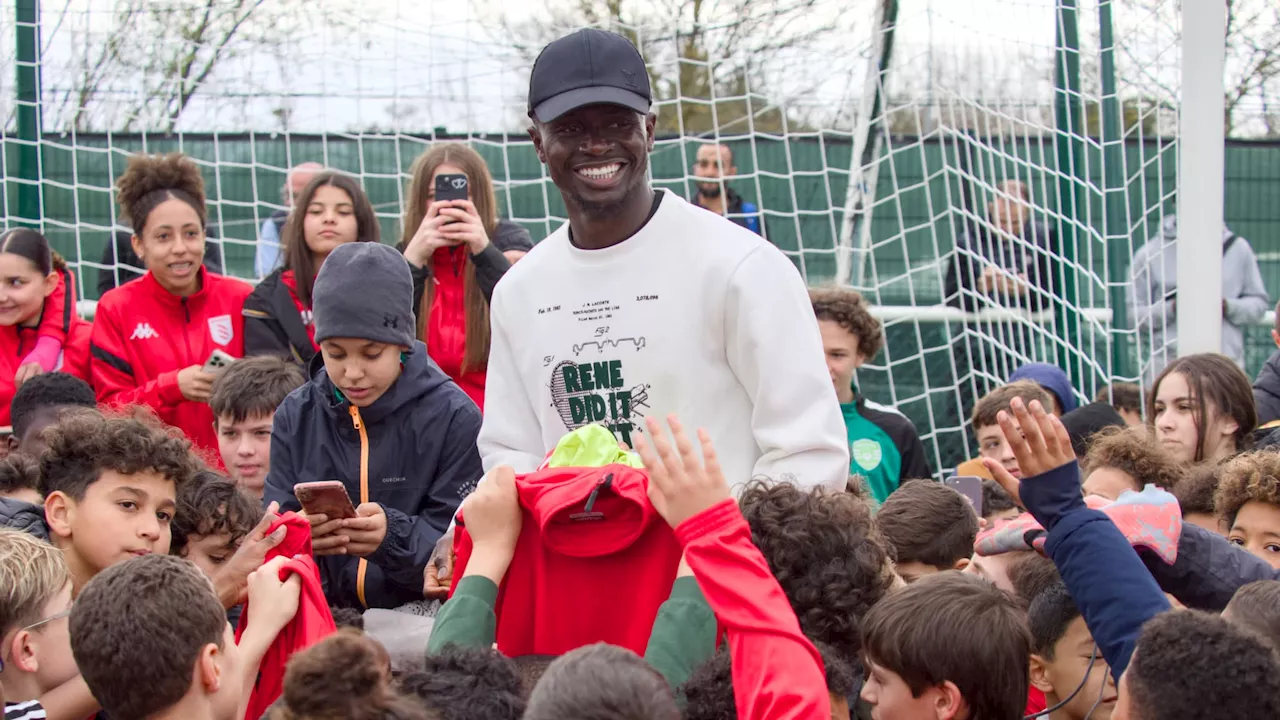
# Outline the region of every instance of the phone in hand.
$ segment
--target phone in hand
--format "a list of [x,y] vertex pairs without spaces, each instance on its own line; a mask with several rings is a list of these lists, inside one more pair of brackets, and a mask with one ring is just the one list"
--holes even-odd
[[202,371],[209,374],[213,374],[233,364],[238,359],[220,349],[214,349],[202,367]]
[[324,514],[329,520],[353,518],[357,516],[355,508],[343,482],[339,481],[319,481],[295,484],[294,493],[308,515]]
[[435,177],[434,201],[452,201],[469,199],[469,188],[468,179],[465,174],[442,174]]
[[954,489],[967,498],[973,506],[978,517],[982,518],[983,506],[983,494],[982,489],[983,479],[976,476],[952,476],[943,481],[945,485]]

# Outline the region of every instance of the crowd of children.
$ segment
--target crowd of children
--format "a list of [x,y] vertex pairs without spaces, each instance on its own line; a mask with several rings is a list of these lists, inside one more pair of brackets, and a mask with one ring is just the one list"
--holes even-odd
[[[569,208],[570,223],[505,281],[527,238],[497,219],[491,180],[473,150],[442,145],[414,166],[412,207],[399,251],[379,242],[378,222],[359,184],[336,172],[315,171],[280,234],[286,264],[255,288],[202,267],[207,213],[198,167],[183,155],[132,158],[118,188],[146,274],[104,295],[92,328],[74,317],[74,280],[40,234],[22,229],[0,236],[1,403],[13,426],[0,467],[0,688],[6,719],[541,720],[824,720],[1108,720],[1280,716],[1280,453],[1266,442],[1248,377],[1224,355],[1187,355],[1168,364],[1148,389],[1112,384],[1089,402],[1058,367],[1029,363],[971,405],[974,457],[940,483],[910,420],[861,394],[855,372],[883,346],[883,329],[856,291],[803,289],[794,277],[769,292],[726,268],[691,291],[642,258],[686,218],[709,234],[686,260],[708,266],[730,256],[750,273],[787,266],[782,254],[754,235],[649,187],[642,168],[652,144],[648,85],[626,76],[570,89],[556,74],[585,55],[633,66],[639,54],[619,35],[584,30],[549,45],[530,85],[531,134]],[[651,284],[624,297],[550,304],[533,287],[559,252],[567,260],[546,291],[569,292],[571,271]],[[322,480],[351,500],[317,509],[296,486]],[[441,176],[471,178],[471,200],[438,200],[433,193]],[[697,297],[704,316],[677,317],[648,309]],[[560,333],[551,345],[524,345],[546,326]],[[788,332],[784,349],[762,346],[771,328]],[[503,310],[491,338],[489,302]],[[785,384],[769,369],[794,370]]]

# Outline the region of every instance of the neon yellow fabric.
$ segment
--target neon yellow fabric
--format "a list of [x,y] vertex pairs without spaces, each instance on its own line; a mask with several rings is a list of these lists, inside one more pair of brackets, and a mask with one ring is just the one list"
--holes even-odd
[[622,449],[613,434],[603,426],[596,424],[590,424],[568,433],[561,439],[547,461],[545,466],[550,468],[571,467],[601,467],[612,464],[620,464],[643,470],[643,464],[637,454]]

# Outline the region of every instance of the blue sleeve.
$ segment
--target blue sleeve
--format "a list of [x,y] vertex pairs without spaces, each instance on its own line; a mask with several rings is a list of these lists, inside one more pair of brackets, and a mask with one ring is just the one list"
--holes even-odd
[[296,475],[297,471],[292,460],[293,454],[290,444],[293,438],[294,432],[291,415],[283,405],[274,415],[271,442],[271,461],[264,484],[263,504],[264,510],[273,500],[279,503],[281,513],[288,511],[301,511],[301,506],[292,489],[298,481]]
[[1168,601],[1122,533],[1104,513],[1087,508],[1081,496],[1078,464],[1073,462],[1021,482],[1020,491],[1025,506],[1049,532],[1045,550],[1054,563],[1117,682],[1131,658],[1140,630],[1147,620],[1170,608]]
[[1171,566],[1153,553],[1139,551],[1147,568],[1163,590],[1171,594],[1187,607],[1216,613],[1222,611],[1240,587],[1256,580],[1280,580],[1280,571],[1273,568],[1265,561],[1232,544],[1224,537],[1189,523],[1183,523],[1176,560]]
[[743,207],[745,226],[752,232],[761,235],[760,218],[758,207],[755,204],[744,202]]
[[264,278],[273,271],[279,259],[280,249],[280,242],[276,225],[269,217],[264,223],[260,231],[260,237],[255,247],[255,273],[257,278]]
[[426,566],[437,542],[449,527],[463,498],[472,491],[483,473],[476,442],[481,422],[480,410],[468,400],[458,405],[454,411],[442,444],[444,449],[435,477],[429,479],[429,490],[418,515],[410,515],[383,504],[387,520],[387,531],[382,543],[367,559],[378,566],[388,580],[397,585],[408,588],[421,587]]

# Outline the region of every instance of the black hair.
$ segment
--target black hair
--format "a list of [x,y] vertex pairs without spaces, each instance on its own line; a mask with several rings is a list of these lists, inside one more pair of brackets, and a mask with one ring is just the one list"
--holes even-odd
[[448,645],[441,652],[427,655],[422,670],[409,673],[399,679],[398,688],[403,695],[416,698],[441,720],[519,720],[525,709],[521,681],[511,660],[489,648]]
[[234,550],[262,518],[263,510],[231,481],[215,472],[206,469],[196,472],[191,482],[180,488],[177,497],[177,510],[171,523],[171,535],[170,554],[183,556],[192,535],[206,536],[224,534],[230,535],[228,549]]
[[512,658],[517,673],[520,677],[522,685],[523,697],[527,699],[538,682],[558,656],[543,654],[527,654]]
[[1081,616],[1081,612],[1064,584],[1060,582],[1045,589],[1031,601],[1028,613],[1028,621],[1032,638],[1032,652],[1049,660],[1053,659],[1056,644],[1065,634],[1071,623]]
[[998,513],[1019,508],[1010,495],[994,480],[984,479],[982,483],[982,512],[984,518],[989,518]]
[[[737,716],[730,654],[722,648],[708,660],[696,668],[681,688],[681,693],[687,700],[683,720],[734,720]],[[830,695],[847,698],[855,698],[858,689],[854,668],[842,658],[835,649],[821,642],[815,642],[824,666],[826,686]]]
[[10,407],[11,424],[14,436],[20,439],[24,437],[28,430],[33,417],[39,410],[67,407],[78,407],[95,408],[97,404],[96,396],[91,386],[82,379],[66,373],[55,372],[37,375],[21,385],[14,394]]
[[37,231],[27,228],[14,228],[0,235],[0,253],[8,253],[18,255],[30,261],[41,274],[47,276],[55,270],[65,269],[65,263],[59,255],[52,250],[45,236]]
[[365,630],[363,614],[354,608],[333,606],[331,604],[330,611],[336,626],[339,628],[348,628],[362,632]]

